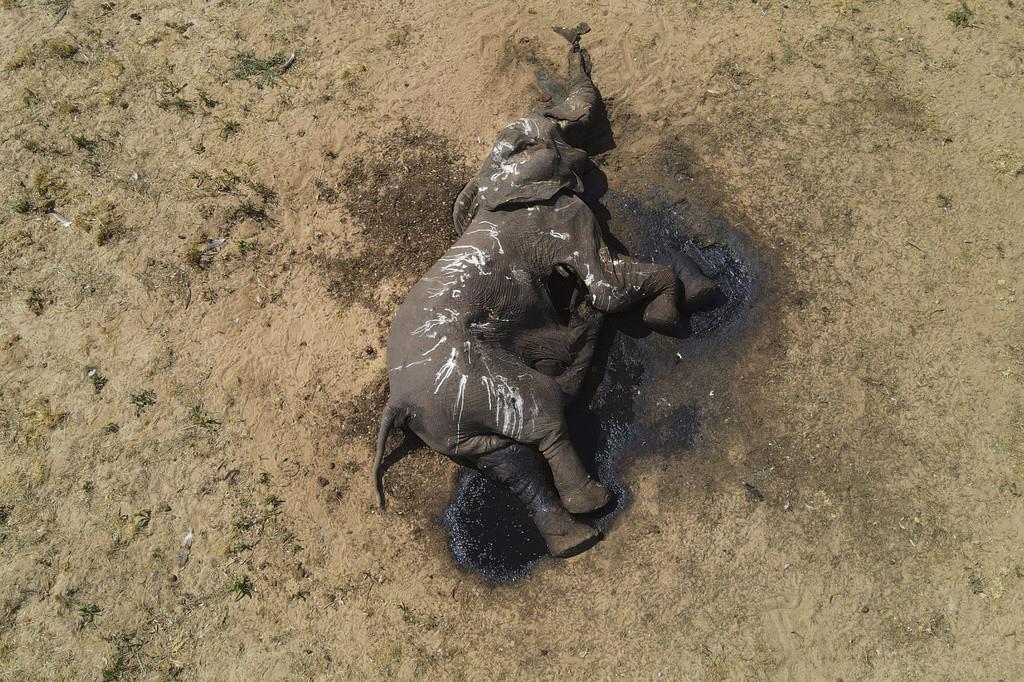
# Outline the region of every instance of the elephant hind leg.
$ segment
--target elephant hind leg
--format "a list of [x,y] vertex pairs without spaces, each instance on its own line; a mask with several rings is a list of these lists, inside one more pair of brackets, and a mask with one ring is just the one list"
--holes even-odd
[[606,487],[589,476],[572,445],[564,419],[560,426],[540,442],[538,446],[550,469],[555,486],[562,503],[567,510],[575,514],[591,513],[605,507],[611,500],[611,495]]
[[574,514],[588,513],[604,507],[611,499],[608,489],[591,479],[571,444],[564,415],[564,395],[561,387],[555,379],[529,367],[517,359],[500,358],[497,354],[488,355],[481,353],[481,360],[488,368],[489,376],[481,378],[487,387],[488,423],[480,422],[481,429],[504,436],[541,453],[548,464],[557,493],[565,509]]
[[563,506],[544,468],[544,463],[538,452],[527,446],[515,444],[481,456],[477,461],[477,468],[493,481],[506,485],[524,504],[542,535],[552,556],[563,558],[579,554],[595,544],[601,539],[600,533],[588,525],[575,520]]

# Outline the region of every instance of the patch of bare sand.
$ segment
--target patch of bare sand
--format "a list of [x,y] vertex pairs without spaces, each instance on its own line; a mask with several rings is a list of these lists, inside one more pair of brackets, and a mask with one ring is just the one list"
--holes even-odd
[[[0,411],[0,678],[243,679],[247,678],[657,676],[710,679],[1013,678],[1021,663],[1023,434],[1020,290],[1024,13],[1010,4],[978,5],[964,28],[946,18],[957,3],[621,3],[566,12],[553,1],[519,7],[458,3],[169,6],[99,2],[33,4],[12,0],[0,9],[0,194],[6,201],[0,220]],[[398,300],[442,242],[370,240],[352,201],[407,177],[384,156],[377,175],[352,173],[376,158],[372,145],[408,125],[426,140],[447,140],[442,188],[477,162],[502,124],[535,104],[531,70],[561,64],[563,47],[547,27],[582,18],[595,28],[587,37],[618,145],[602,159],[612,187],[632,193],[656,185],[730,217],[772,266],[769,314],[739,353],[681,380],[707,418],[696,447],[679,460],[636,458],[625,475],[636,501],[599,546],[571,562],[546,563],[522,583],[496,588],[452,565],[440,522],[454,467],[422,452],[389,470],[391,513],[373,511],[366,426],[383,369],[382,340]],[[422,196],[425,225],[447,220],[431,211],[441,192]],[[755,502],[740,482],[755,484],[765,500]],[[72,220],[68,229],[46,215],[52,209]],[[410,155],[436,158],[413,139]],[[346,262],[367,253],[370,270]],[[338,281],[360,293],[339,297]]]

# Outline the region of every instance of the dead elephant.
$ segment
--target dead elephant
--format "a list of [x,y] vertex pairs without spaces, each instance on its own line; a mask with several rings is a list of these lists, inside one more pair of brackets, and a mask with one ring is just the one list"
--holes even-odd
[[[569,439],[563,408],[574,399],[589,368],[603,315],[643,306],[643,321],[653,330],[673,335],[680,327],[682,311],[707,301],[715,287],[685,255],[671,268],[612,253],[602,239],[600,224],[581,197],[585,152],[567,143],[566,136],[586,133],[600,100],[591,79],[589,54],[579,46],[579,36],[588,30],[583,26],[560,32],[570,40],[568,94],[548,80],[541,80],[556,97],[554,105],[513,122],[501,132],[482,169],[455,201],[454,220],[461,237],[412,289],[392,324],[387,347],[390,393],[379,432],[374,478],[381,506],[384,502],[380,468],[390,431],[400,426],[413,431],[429,446],[507,486],[523,501],[553,556],[566,557],[584,550],[599,538],[595,529],[571,516],[596,511],[610,502],[608,489],[589,477]],[[535,466],[545,460],[551,474]]]

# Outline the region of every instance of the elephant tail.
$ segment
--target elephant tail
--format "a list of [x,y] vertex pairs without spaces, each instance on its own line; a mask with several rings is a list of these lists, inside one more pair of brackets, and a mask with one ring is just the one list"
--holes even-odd
[[373,469],[373,480],[378,500],[379,508],[384,510],[385,502],[381,467],[383,462],[388,436],[397,425],[396,420],[401,410],[389,400],[384,409],[378,434],[376,453]]

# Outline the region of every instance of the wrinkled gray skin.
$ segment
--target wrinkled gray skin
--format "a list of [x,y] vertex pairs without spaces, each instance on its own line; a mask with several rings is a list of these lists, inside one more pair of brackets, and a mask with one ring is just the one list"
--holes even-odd
[[[390,397],[382,419],[374,475],[381,507],[384,502],[380,468],[389,432],[399,426],[413,431],[429,446],[507,486],[524,502],[553,556],[571,556],[591,546],[599,537],[595,529],[571,516],[599,510],[611,500],[607,489],[587,474],[569,438],[563,409],[574,399],[589,368],[603,315],[643,305],[643,321],[654,330],[671,334],[680,328],[680,308],[708,296],[713,286],[684,256],[676,270],[611,253],[602,239],[600,226],[581,196],[585,152],[567,144],[562,131],[586,132],[599,99],[590,77],[589,55],[578,44],[586,25],[568,31],[570,88],[563,101],[513,122],[500,133],[477,178],[469,182],[455,203],[454,222],[461,237],[412,289],[393,322],[388,341]],[[548,283],[562,279],[592,311],[585,317],[572,312],[576,299],[566,304]],[[535,464],[540,456],[547,463],[551,476]]]

